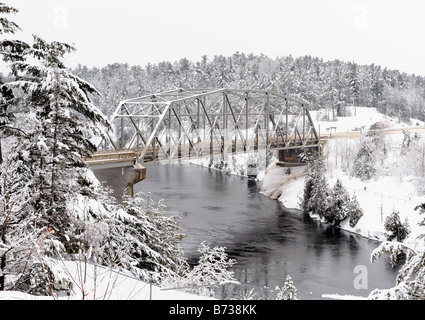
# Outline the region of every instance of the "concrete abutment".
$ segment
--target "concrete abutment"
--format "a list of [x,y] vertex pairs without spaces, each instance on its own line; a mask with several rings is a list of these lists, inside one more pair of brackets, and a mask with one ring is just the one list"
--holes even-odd
[[131,166],[114,167],[108,168],[96,168],[96,166],[91,167],[92,170],[97,179],[101,182],[105,182],[107,186],[113,189],[113,195],[120,204],[123,200],[123,196],[134,197],[134,185],[143,180],[146,179],[146,168],[139,164],[136,164]]

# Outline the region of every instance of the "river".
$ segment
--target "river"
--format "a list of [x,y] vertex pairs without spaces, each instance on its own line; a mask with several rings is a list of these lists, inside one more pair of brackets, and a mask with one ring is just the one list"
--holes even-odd
[[203,167],[186,164],[148,164],[147,169],[147,179],[135,185],[135,192],[149,192],[156,199],[164,199],[168,215],[180,215],[180,226],[185,236],[181,246],[190,262],[196,262],[199,256],[197,249],[203,240],[213,246],[224,246],[229,256],[237,262],[232,269],[238,281],[249,286],[273,288],[282,287],[287,275],[291,276],[300,299],[322,299],[322,294],[356,295],[366,297],[375,288],[389,288],[394,286],[398,268],[392,268],[386,256],[371,264],[369,255],[380,243],[321,223],[298,210],[284,208],[278,201],[270,199],[260,193],[260,182],[255,181]]

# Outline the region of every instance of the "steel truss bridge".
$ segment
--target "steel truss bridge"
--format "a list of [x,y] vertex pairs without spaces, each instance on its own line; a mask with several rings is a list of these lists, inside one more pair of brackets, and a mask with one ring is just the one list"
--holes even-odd
[[104,139],[99,146],[101,150],[91,159],[87,159],[88,164],[93,164],[103,156],[105,160],[111,155],[110,161],[117,154],[122,154],[122,159],[131,153],[140,163],[144,162],[196,158],[220,154],[222,155],[255,152],[261,150],[274,150],[297,149],[304,147],[319,147],[320,138],[315,128],[306,102],[266,90],[248,90],[226,89],[213,90],[193,89],[178,89],[122,101],[111,118],[115,134],[108,133],[108,139]]
[[176,89],[122,101],[115,111],[111,119],[113,129],[99,145],[99,151],[91,158],[84,159],[92,168],[103,169],[128,166],[155,161],[173,161],[183,159],[190,159],[220,155],[225,159],[226,155],[274,150],[293,152],[305,147],[320,148],[320,138],[314,126],[308,107],[308,103],[276,92],[265,90],[222,89],[215,90],[205,89]]

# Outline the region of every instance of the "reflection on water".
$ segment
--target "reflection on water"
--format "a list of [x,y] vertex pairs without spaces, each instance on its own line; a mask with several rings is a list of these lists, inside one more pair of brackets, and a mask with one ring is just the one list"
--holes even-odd
[[[147,165],[147,180],[142,181],[135,187],[136,191],[150,192],[155,199],[163,199],[169,215],[181,216],[180,225],[186,237],[183,241],[182,246],[189,261],[196,261],[198,257],[197,248],[203,240],[214,246],[225,246],[229,256],[238,262],[233,268],[239,282],[256,286],[282,287],[287,275],[291,276],[301,298],[306,299],[315,299],[326,293],[348,294],[366,296],[375,288],[388,288],[395,285],[397,270],[392,268],[387,257],[382,258],[371,265],[370,254],[380,243],[325,225],[297,210],[283,208],[279,202],[268,198],[260,194],[260,186],[258,182],[197,166],[182,164]],[[357,275],[353,269],[358,265],[363,265],[367,267],[368,290],[356,290],[353,283]]]

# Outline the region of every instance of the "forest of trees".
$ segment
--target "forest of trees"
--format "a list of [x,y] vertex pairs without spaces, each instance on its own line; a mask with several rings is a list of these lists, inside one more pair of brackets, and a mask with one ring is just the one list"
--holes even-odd
[[115,63],[102,68],[89,68],[81,65],[73,70],[75,74],[93,84],[103,95],[93,99],[107,115],[111,115],[121,100],[127,99],[177,88],[245,88],[273,90],[291,96],[307,100],[313,109],[323,108],[328,110],[327,114],[331,120],[335,116],[344,116],[344,106],[349,105],[377,108],[381,113],[405,120],[416,119],[425,120],[425,77],[407,74],[397,70],[390,70],[377,65],[359,65],[354,62],[329,61],[309,56],[295,58],[291,56],[275,58],[270,58],[264,55],[237,53],[227,57],[221,55],[215,56],[210,60],[207,56],[202,56],[200,61],[193,62],[183,58],[176,62],[164,62],[142,66],[133,66]]

